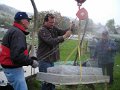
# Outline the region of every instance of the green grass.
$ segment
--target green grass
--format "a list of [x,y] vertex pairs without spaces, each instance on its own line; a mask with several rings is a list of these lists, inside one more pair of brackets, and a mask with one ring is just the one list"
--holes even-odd
[[[104,84],[94,84],[96,88],[96,90],[105,90],[105,87],[109,88],[106,90],[120,90],[120,53],[117,53],[116,57],[115,58],[114,74],[114,84],[110,86],[108,84],[107,86]],[[65,42],[60,45],[60,54],[61,54],[60,56],[62,61],[66,60],[66,59],[77,45],[77,41],[71,40],[69,40]],[[55,90],[91,90],[90,88],[86,87],[84,86],[86,85],[78,85],[76,89],[75,87],[74,89],[70,87],[69,88],[65,86],[57,86],[57,89]],[[35,89],[29,88],[29,90],[40,90],[40,85],[39,87],[40,82],[36,81],[33,81],[32,85],[34,86],[32,87],[36,87]],[[84,53],[84,55],[82,55],[79,61],[82,61],[87,59],[88,57],[89,59],[89,55],[88,53]],[[73,54],[68,60],[74,60],[75,58],[76,52],[77,52],[76,50]],[[31,84],[30,85],[31,87]]]
[[114,82],[113,86],[110,86],[112,87],[108,90],[120,90],[120,53],[117,53],[116,57],[115,58],[114,72]]
[[[75,40],[67,40],[67,41],[61,44],[60,45],[60,58],[62,61],[66,60],[66,59],[69,55],[70,57],[68,60],[75,60],[76,52],[77,54],[77,49],[73,52],[74,49],[78,46],[77,44],[79,43]],[[84,60],[88,58],[88,54],[87,53],[85,54],[81,56],[80,55],[80,60]],[[70,56],[70,55],[72,52],[74,53]],[[85,45],[84,46],[85,48]]]
[[[76,46],[77,48],[77,42],[73,40],[67,40],[67,41],[61,44],[60,45],[60,59],[64,61],[67,57],[68,56],[69,56],[71,52],[75,49]],[[76,52],[76,49],[75,51],[69,59],[70,60],[74,60]]]
[[28,90],[40,90],[40,81],[39,81],[34,78],[32,78],[28,80],[27,81]]

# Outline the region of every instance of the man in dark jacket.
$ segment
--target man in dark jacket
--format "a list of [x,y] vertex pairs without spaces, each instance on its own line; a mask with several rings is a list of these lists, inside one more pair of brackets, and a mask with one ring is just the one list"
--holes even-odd
[[114,57],[117,49],[116,44],[114,41],[109,38],[109,35],[108,30],[107,32],[106,30],[102,32],[102,39],[100,40],[99,41],[96,46],[94,55],[94,59],[95,57],[98,61],[98,65],[101,69],[102,68],[104,76],[106,73],[109,77],[110,75],[110,80],[109,84],[112,84],[113,82],[113,72],[114,68],[113,70],[114,66]]
[[0,63],[3,68],[3,70],[7,78],[9,83],[13,86],[14,90],[28,90],[27,87],[24,75],[24,71],[22,67],[22,66],[26,66],[30,65],[34,68],[36,68],[38,66],[38,62],[29,57],[27,49],[26,36],[24,36],[29,34],[30,33],[25,30],[29,28],[28,27],[30,23],[29,21],[31,20],[25,12],[17,12],[14,18],[15,20],[13,25],[11,29],[8,30],[3,38],[2,43],[0,47],[1,48],[0,57]]
[[[39,63],[39,72],[47,72],[47,68],[49,67],[53,67],[54,66],[54,62],[58,60],[59,60],[59,43],[61,43],[71,35],[71,33],[70,28],[66,30],[62,30],[54,26],[55,22],[55,18],[53,14],[47,14],[44,19],[44,21],[43,25],[40,30],[38,34],[38,46],[37,57],[40,62]],[[40,90],[55,90],[55,85],[49,83],[43,82],[42,85],[42,89]]]

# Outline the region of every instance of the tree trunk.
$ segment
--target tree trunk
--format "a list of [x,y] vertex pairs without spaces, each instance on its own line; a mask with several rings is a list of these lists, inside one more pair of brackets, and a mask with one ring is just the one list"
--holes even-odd
[[31,3],[33,7],[34,11],[34,24],[32,34],[32,43],[31,41],[32,47],[31,52],[31,56],[35,56],[36,55],[35,48],[35,40],[34,42],[35,38],[35,34],[38,29],[38,11],[36,6],[34,0],[31,0]]

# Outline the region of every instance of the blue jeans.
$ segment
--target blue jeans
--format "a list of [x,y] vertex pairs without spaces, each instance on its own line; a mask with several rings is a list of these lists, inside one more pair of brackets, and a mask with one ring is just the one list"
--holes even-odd
[[22,67],[18,68],[14,68],[10,69],[6,68],[8,69],[4,68],[3,69],[3,70],[6,76],[8,81],[10,84],[14,89],[15,90],[28,90],[27,86],[24,75],[24,71]]
[[[49,67],[53,67],[54,65],[55,64],[51,62],[41,61],[39,63],[39,72],[47,72],[47,68]],[[52,83],[42,82],[41,90],[55,90],[55,85],[51,84]]]

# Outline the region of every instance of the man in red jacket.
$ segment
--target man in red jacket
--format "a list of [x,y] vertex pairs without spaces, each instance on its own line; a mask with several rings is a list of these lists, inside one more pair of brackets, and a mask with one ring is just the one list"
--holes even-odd
[[9,29],[4,36],[2,42],[1,46],[0,59],[0,63],[3,68],[3,70],[10,84],[13,86],[14,90],[28,90],[27,87],[24,75],[24,71],[22,67],[22,66],[26,66],[30,65],[34,68],[36,68],[38,66],[38,62],[34,60],[30,57],[29,57],[27,49],[26,36],[27,35],[30,33],[25,30],[29,28],[28,27],[30,23],[31,18],[29,18],[27,14],[25,13],[27,12],[17,12],[14,18],[15,21],[14,22],[12,28]]

